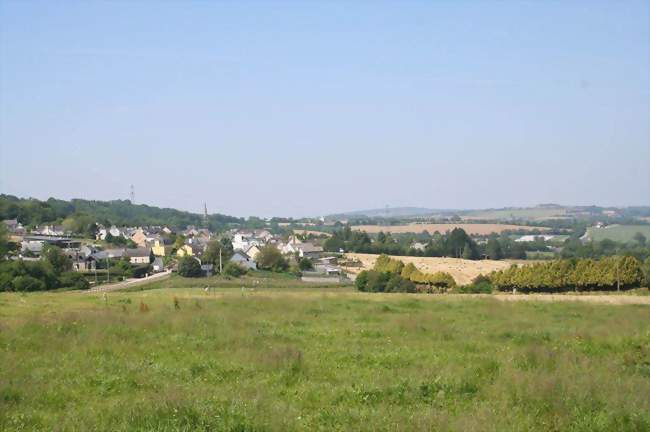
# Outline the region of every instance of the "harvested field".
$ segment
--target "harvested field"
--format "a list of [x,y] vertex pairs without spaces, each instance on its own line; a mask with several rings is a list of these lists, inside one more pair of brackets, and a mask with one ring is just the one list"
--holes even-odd
[[320,236],[331,237],[332,235],[331,233],[313,230],[295,229],[294,228],[293,233],[299,235],[307,235],[311,234],[315,236]]
[[453,230],[455,228],[461,228],[466,231],[469,235],[488,235],[492,233],[500,233],[504,231],[515,230],[522,230],[531,231],[536,229],[542,231],[548,230],[548,228],[516,225],[508,224],[482,224],[460,223],[456,224],[452,223],[448,224],[417,224],[413,224],[388,226],[372,225],[365,225],[353,226],[352,229],[369,233],[377,233],[381,232],[390,233],[420,233],[426,231],[432,234],[437,231],[441,233]]
[[[434,273],[440,271],[446,272],[452,275],[458,284],[464,285],[470,283],[472,279],[481,274],[487,275],[493,271],[504,269],[509,267],[514,263],[506,261],[484,260],[477,261],[453,258],[431,257],[392,256],[392,258],[398,259],[406,263],[412,263],[420,270],[427,273]],[[358,260],[362,263],[362,267],[344,267],[345,271],[355,275],[362,270],[368,270],[372,268],[376,260],[379,255],[372,254],[348,253],[346,257],[354,260]]]

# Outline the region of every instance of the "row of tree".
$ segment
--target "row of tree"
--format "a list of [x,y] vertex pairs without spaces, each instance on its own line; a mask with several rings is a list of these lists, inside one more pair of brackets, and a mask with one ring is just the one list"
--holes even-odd
[[424,250],[413,249],[411,245],[413,238],[403,236],[399,238],[382,232],[378,233],[374,241],[366,232],[354,231],[347,225],[344,229],[335,231],[329,239],[325,241],[323,246],[326,251],[337,252],[341,250],[349,252],[396,255],[401,256],[445,256],[469,259],[478,259],[482,256],[480,249],[474,240],[461,228],[456,228],[444,234],[437,232],[421,240],[426,244]]
[[[634,257],[628,256],[614,256],[598,260],[586,259],[559,260],[522,266],[513,266],[507,269],[492,273],[489,278],[494,287],[503,291],[509,291],[515,289],[525,292],[554,292],[579,290],[605,290],[626,289],[638,287],[645,282],[644,267],[640,261]],[[650,264],[646,262],[646,267]]]
[[355,281],[355,285],[359,291],[376,292],[431,292],[436,289],[448,289],[456,286],[455,281],[451,275],[444,272],[428,273],[424,273],[415,267],[413,263],[404,264],[401,260],[397,260],[385,255],[379,255],[372,270],[365,270],[359,273]]

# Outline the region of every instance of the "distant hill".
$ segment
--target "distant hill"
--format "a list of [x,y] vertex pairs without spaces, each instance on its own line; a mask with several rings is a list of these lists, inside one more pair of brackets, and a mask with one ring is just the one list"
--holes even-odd
[[389,207],[389,208],[361,210],[353,211],[330,215],[329,218],[361,217],[367,217],[371,218],[378,217],[389,218],[394,217],[398,217],[402,218],[407,217],[418,217],[443,214],[449,214],[454,212],[454,210],[444,210],[416,207],[397,207],[393,208]]
[[[93,221],[105,225],[130,226],[163,225],[175,228],[183,228],[189,225],[204,226],[205,222],[202,215],[169,208],[162,208],[140,204],[132,204],[127,200],[100,201],[77,199],[66,201],[53,198],[43,201],[31,198],[25,199],[3,194],[0,197],[0,219],[16,219],[24,225],[35,225],[49,223],[58,223],[69,217],[87,217]],[[240,218],[218,214],[208,215],[207,226],[213,230],[218,230],[230,224],[239,224],[245,221]]]

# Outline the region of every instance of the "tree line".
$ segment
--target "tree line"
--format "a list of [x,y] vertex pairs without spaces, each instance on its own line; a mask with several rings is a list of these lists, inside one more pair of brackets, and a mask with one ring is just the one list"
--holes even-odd
[[[25,199],[3,194],[0,197],[0,219],[16,219],[24,225],[30,227],[47,223],[61,223],[73,233],[88,235],[94,232],[94,223],[100,223],[104,225],[131,226],[164,225],[176,228],[183,228],[189,225],[200,226],[205,226],[206,222],[202,215],[168,208],[162,208],[140,204],[134,204],[127,200],[100,201],[76,199],[68,201],[53,198],[43,201],[31,198]],[[206,228],[216,231],[226,228],[230,224],[246,225],[245,219],[219,214],[208,215]]]
[[356,277],[355,284],[359,291],[370,292],[406,292],[410,293],[421,292],[431,292],[450,289],[456,286],[455,280],[450,274],[443,272],[438,272],[431,274],[422,272],[411,263],[405,265],[401,260],[393,259],[386,255],[380,255],[375,262],[373,269],[361,271]]
[[650,260],[642,264],[637,258],[630,256],[613,256],[598,260],[588,259],[580,259],[558,260],[521,266],[513,266],[507,269],[494,272],[488,276],[494,287],[502,291],[509,291],[515,289],[524,292],[545,292],[580,291],[628,289],[638,287],[647,282]]

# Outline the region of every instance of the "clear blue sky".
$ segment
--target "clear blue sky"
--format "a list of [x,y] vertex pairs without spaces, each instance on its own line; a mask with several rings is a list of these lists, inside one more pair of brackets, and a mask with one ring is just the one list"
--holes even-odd
[[650,204],[650,2],[597,2],[495,2],[219,2],[62,2],[0,1],[0,191],[21,196],[102,199],[128,198],[130,183],[135,185],[137,202],[201,211],[205,200],[209,211],[238,215],[314,215],[357,209],[408,205],[441,208],[475,208],[532,205],[542,203],[621,205]]

